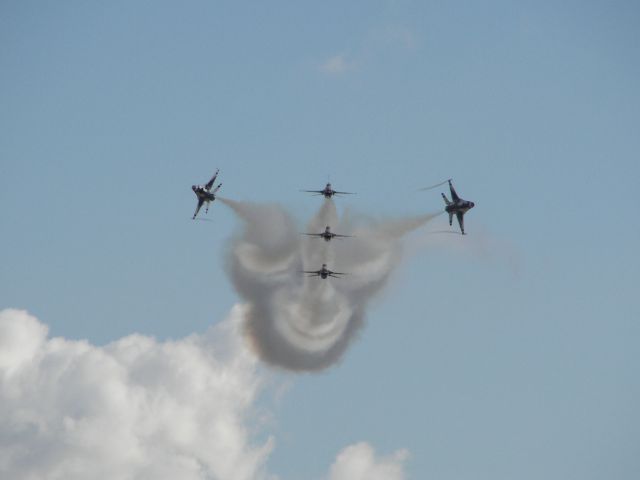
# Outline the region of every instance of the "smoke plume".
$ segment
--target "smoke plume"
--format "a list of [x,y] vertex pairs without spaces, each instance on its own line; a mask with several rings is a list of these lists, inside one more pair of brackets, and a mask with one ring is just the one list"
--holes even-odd
[[[244,232],[233,240],[228,259],[228,267],[233,284],[248,305],[244,322],[245,332],[255,350],[265,362],[291,370],[311,371],[325,369],[339,360],[363,324],[367,305],[385,286],[393,270],[401,261],[403,236],[426,223],[440,213],[379,222],[364,218],[339,217],[333,200],[325,199],[320,209],[307,225],[307,232],[319,233],[328,225],[336,233],[355,236],[347,239],[335,238],[329,242],[317,237],[301,236],[291,216],[280,206],[240,202],[221,198],[244,222]],[[347,273],[344,277],[323,279],[305,275],[302,270],[319,270],[324,262],[330,270]]]

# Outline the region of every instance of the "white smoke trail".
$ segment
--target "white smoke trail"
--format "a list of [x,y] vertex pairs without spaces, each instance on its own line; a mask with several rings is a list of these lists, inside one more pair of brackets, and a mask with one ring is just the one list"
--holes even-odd
[[[362,219],[358,221],[347,218],[339,219],[334,203],[331,199],[325,199],[321,208],[308,224],[308,232],[321,232],[328,224],[337,233],[355,235],[354,238],[326,242],[320,238],[300,236],[291,217],[280,207],[234,201],[220,197],[221,202],[229,206],[245,223],[245,230],[232,244],[229,260],[229,270],[234,286],[248,304],[245,325],[247,335],[258,354],[267,362],[290,370],[309,371],[324,369],[338,361],[363,323],[367,303],[384,287],[393,270],[401,260],[403,236],[426,223],[440,213],[381,222]],[[318,270],[324,262],[330,270],[348,273],[346,277],[323,280],[317,277],[309,278],[301,270]]]
[[449,179],[431,186],[418,189],[418,191],[427,191],[438,187],[444,185],[448,183],[451,179]]

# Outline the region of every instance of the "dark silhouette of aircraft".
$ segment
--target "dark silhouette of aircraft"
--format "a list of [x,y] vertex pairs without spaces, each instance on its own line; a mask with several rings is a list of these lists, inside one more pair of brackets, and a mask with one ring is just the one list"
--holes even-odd
[[457,194],[450,180],[448,180],[452,201],[448,200],[444,193],[441,194],[446,205],[445,210],[449,215],[449,224],[452,225],[453,214],[456,215],[462,234],[464,235],[464,214],[469,210],[475,206],[475,202],[468,201],[460,198]]
[[322,264],[322,268],[318,270],[314,271],[303,271],[303,273],[307,273],[309,277],[317,276],[323,278],[321,279],[326,279],[327,277],[342,278],[338,275],[346,275],[346,273],[336,272],[327,269],[326,264]]
[[336,237],[340,238],[353,237],[349,235],[343,235],[334,233],[330,231],[330,227],[326,226],[325,230],[323,232],[319,233],[303,233],[303,235],[320,237],[324,239],[325,241],[329,241],[334,238]]
[[301,190],[301,191],[310,193],[314,193],[319,195],[323,195],[326,198],[330,198],[334,195],[339,194],[337,195],[346,194],[354,194],[354,192],[350,192],[336,191],[332,189],[331,183],[327,183],[324,189],[322,190]]
[[214,201],[216,197],[215,195],[222,185],[222,183],[218,184],[213,190],[211,190],[218,175],[220,169],[217,169],[213,177],[204,186],[198,185],[193,185],[192,188],[197,197],[198,201],[197,207],[194,214],[192,218],[195,219],[202,205],[206,202],[205,214],[208,212],[209,204]]

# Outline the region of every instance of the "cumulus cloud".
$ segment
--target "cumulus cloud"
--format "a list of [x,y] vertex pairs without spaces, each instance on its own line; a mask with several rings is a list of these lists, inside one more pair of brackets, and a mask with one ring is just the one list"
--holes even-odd
[[408,451],[404,450],[400,450],[387,457],[377,458],[373,449],[368,443],[362,442],[347,447],[340,452],[330,470],[329,480],[402,480],[405,478],[404,471],[404,463],[408,457]]
[[273,446],[273,439],[253,443],[247,424],[254,413],[253,405],[261,384],[254,357],[244,349],[236,333],[241,308],[234,308],[229,319],[203,335],[194,335],[178,341],[159,342],[148,336],[131,335],[100,348],[87,342],[47,337],[47,327],[24,311],[6,310],[0,312],[0,473],[1,478],[24,479],[218,479],[265,479],[265,462]]
[[[324,369],[338,362],[363,324],[367,306],[385,286],[393,271],[401,261],[403,236],[426,223],[440,213],[377,222],[366,218],[339,218],[333,200],[325,199],[320,209],[307,226],[308,232],[320,232],[328,225],[336,232],[355,236],[345,240],[335,239],[329,242],[313,237],[301,237],[294,221],[282,207],[220,199],[244,221],[244,232],[233,241],[228,261],[231,279],[236,289],[248,304],[245,317],[245,332],[252,346],[264,361],[290,370],[309,371]],[[325,280],[304,275],[302,270],[318,270],[324,262],[330,270],[348,273],[344,278],[330,278]]]
[[390,25],[384,30],[383,37],[388,42],[394,45],[399,45],[407,50],[412,50],[416,48],[417,44],[417,37],[415,32],[411,29],[405,26],[399,25]]
[[345,54],[338,54],[331,57],[326,60],[320,65],[319,69],[323,72],[330,75],[338,75],[343,74],[351,70],[355,69],[355,61],[349,60]]
[[[279,477],[267,472],[266,464],[275,444],[274,438],[265,435],[261,412],[255,406],[256,398],[268,383],[257,368],[256,357],[246,349],[238,329],[246,307],[235,306],[227,319],[203,334],[195,334],[176,341],[159,342],[149,336],[131,335],[102,347],[87,342],[48,337],[48,327],[23,310],[0,310],[0,478],[20,480],[175,480],[275,480]],[[330,480],[369,478],[401,479],[405,453],[399,452],[388,458],[377,459],[368,444],[357,444],[342,450],[330,471]]]
[[327,58],[318,65],[318,70],[327,75],[338,76],[364,68],[373,62],[383,60],[390,54],[395,55],[399,52],[408,52],[415,51],[420,45],[419,37],[412,28],[402,25],[394,24],[373,29],[358,42],[349,48],[349,53],[339,53]]

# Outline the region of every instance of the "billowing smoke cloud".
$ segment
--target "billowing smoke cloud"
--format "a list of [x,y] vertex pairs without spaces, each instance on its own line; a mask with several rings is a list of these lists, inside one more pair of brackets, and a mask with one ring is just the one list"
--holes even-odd
[[[18,310],[0,310],[0,479],[89,480],[275,480],[279,477],[267,473],[266,463],[275,443],[273,438],[264,436],[263,412],[256,409],[255,402],[265,383],[258,370],[256,357],[248,350],[238,331],[245,307],[235,307],[227,320],[201,335],[193,335],[177,341],[160,342],[144,335],[130,335],[103,347],[94,346],[87,342],[48,337],[48,328],[26,312]],[[347,447],[339,454],[329,474],[329,480],[387,479],[402,480],[405,455],[402,450],[391,457],[376,458],[369,444],[361,443]]]
[[[308,232],[321,232],[328,224],[335,233],[354,235],[354,238],[325,241],[320,238],[301,236],[292,218],[280,207],[221,199],[245,222],[244,232],[232,242],[228,269],[236,289],[248,304],[245,320],[245,331],[255,349],[263,360],[286,369],[308,371],[324,369],[338,361],[362,325],[367,305],[384,286],[402,257],[401,238],[409,232],[423,225],[438,214],[433,214],[382,222],[377,222],[363,218],[338,217],[334,202],[326,198],[320,210],[307,225]],[[301,270],[319,270],[324,262],[330,270],[348,273],[342,278],[320,279],[316,277],[309,278]]]

